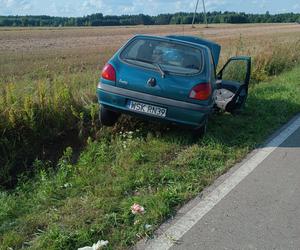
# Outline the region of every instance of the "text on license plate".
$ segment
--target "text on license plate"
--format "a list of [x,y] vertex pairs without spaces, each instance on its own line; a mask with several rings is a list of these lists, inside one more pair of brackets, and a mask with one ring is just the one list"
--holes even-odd
[[167,109],[165,108],[155,106],[142,103],[134,101],[129,101],[128,108],[135,111],[149,114],[161,117],[166,117]]

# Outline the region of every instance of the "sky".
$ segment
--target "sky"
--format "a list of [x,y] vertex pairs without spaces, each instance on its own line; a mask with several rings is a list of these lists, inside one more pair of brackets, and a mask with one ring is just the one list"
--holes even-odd
[[[163,13],[173,13],[181,11],[186,12],[191,12],[195,9],[196,0],[112,0],[54,0],[50,1],[42,0],[0,0],[0,15],[42,15],[75,17],[82,16],[94,13],[102,13],[106,15],[138,14],[140,13],[152,15]],[[209,11],[236,11],[250,13],[264,13],[268,11],[272,13],[295,12],[300,13],[300,0],[246,0],[205,0],[207,9]],[[202,12],[202,4],[200,0],[198,11]]]

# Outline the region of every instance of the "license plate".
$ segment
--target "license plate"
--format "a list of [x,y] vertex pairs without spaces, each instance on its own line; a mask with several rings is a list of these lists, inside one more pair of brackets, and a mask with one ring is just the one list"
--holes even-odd
[[128,108],[137,112],[139,112],[149,114],[160,117],[166,117],[167,111],[167,109],[165,108],[160,107],[152,105],[142,103],[134,101],[129,101]]

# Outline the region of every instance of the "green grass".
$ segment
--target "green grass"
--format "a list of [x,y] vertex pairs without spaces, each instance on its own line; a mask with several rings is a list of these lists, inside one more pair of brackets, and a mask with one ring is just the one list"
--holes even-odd
[[[195,196],[216,178],[241,159],[250,151],[261,143],[273,132],[300,111],[300,66],[275,78],[271,82],[254,85],[250,90],[250,94],[245,110],[242,114],[235,116],[224,113],[214,115],[210,120],[208,134],[201,140],[195,140],[187,130],[144,122],[131,118],[124,117],[120,123],[112,129],[102,128],[98,134],[98,139],[94,141],[90,139],[76,164],[71,164],[72,150],[68,148],[54,170],[47,167],[47,163],[37,160],[34,164],[35,178],[20,180],[17,188],[12,191],[1,191],[0,196],[0,249],[6,250],[10,247],[14,249],[26,248],[33,249],[75,249],[87,245],[91,245],[101,239],[109,241],[108,249],[123,249],[133,244],[142,237],[147,237],[167,218],[174,214],[177,208]],[[145,207],[146,211],[145,215],[133,215],[130,210],[132,203],[138,203]],[[152,225],[150,229],[144,226],[147,224]]]

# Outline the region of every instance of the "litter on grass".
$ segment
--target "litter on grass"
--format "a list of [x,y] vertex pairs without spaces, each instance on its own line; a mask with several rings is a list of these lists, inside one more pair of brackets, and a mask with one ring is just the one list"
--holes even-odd
[[135,205],[134,203],[131,207],[131,210],[133,214],[144,214],[145,212],[145,211],[144,207],[140,205],[135,203]]
[[95,245],[94,243],[92,247],[88,246],[81,248],[77,249],[80,250],[98,250],[103,249],[103,247],[107,246],[109,242],[107,241],[99,240],[101,241],[98,241]]

